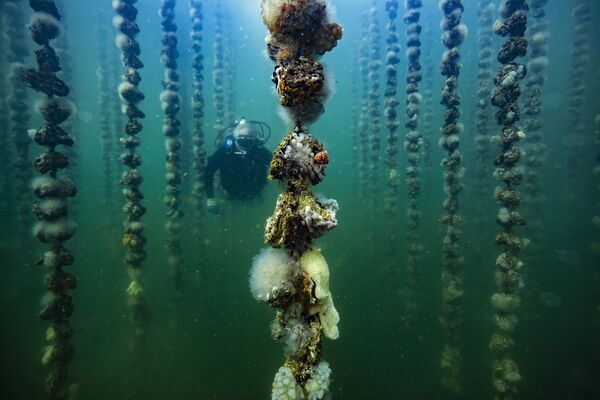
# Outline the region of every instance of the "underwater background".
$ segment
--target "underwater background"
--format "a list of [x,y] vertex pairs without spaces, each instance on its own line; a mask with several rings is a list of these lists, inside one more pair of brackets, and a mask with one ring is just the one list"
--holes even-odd
[[[271,181],[259,200],[245,203],[223,201],[217,214],[203,213],[203,237],[194,240],[193,177],[190,130],[192,81],[189,3],[181,0],[176,7],[180,59],[184,182],[182,231],[183,295],[178,299],[165,248],[165,152],[160,95],[162,88],[160,1],[138,2],[142,68],[140,89],[146,96],[140,107],[146,114],[141,146],[147,259],[144,278],[151,316],[144,351],[132,352],[132,329],[126,304],[127,274],[123,264],[121,193],[118,172],[121,132],[111,131],[114,145],[112,186],[106,189],[102,158],[98,70],[103,62],[113,69],[110,98],[117,104],[118,75],[122,72],[112,24],[113,11],[109,1],[58,1],[68,45],[63,60],[68,57],[72,71],[70,99],[76,104],[73,176],[79,191],[71,204],[78,231],[68,244],[77,261],[69,270],[78,277],[72,320],[75,355],[68,370],[79,385],[79,398],[265,399],[270,396],[272,377],[282,363],[282,345],[269,338],[273,311],[255,301],[249,292],[248,273],[252,260],[263,246],[264,221],[272,212],[280,187]],[[339,340],[324,343],[324,352],[333,369],[331,395],[341,399],[397,399],[452,398],[441,386],[440,357],[445,337],[439,323],[442,298],[440,216],[445,195],[442,183],[442,151],[437,144],[442,121],[440,60],[444,51],[439,23],[442,16],[436,1],[422,1],[422,87],[431,87],[431,126],[420,130],[430,143],[422,162],[419,237],[423,247],[417,278],[419,313],[410,327],[405,318],[407,199],[403,176],[407,155],[401,150],[397,156],[400,179],[394,241],[390,243],[390,219],[383,202],[388,169],[381,158],[374,202],[364,202],[356,151],[357,117],[362,95],[359,81],[358,52],[364,15],[375,3],[380,13],[382,45],[386,37],[384,1],[335,0],[336,18],[344,27],[344,38],[322,59],[335,86],[322,117],[309,130],[324,142],[330,154],[326,180],[315,190],[339,200],[338,228],[318,242],[329,263],[331,291],[341,318]],[[592,220],[598,203],[598,156],[600,152],[595,117],[600,111],[600,27],[600,5],[592,0],[585,69],[577,71],[587,93],[581,107],[583,135],[573,135],[569,93],[573,84],[572,54],[574,25],[573,8],[583,1],[549,1],[545,7],[549,33],[542,114],[545,160],[541,168],[541,229],[529,236],[528,227],[518,229],[533,241],[522,253],[525,264],[513,353],[520,367],[519,399],[600,399],[600,257],[590,245],[600,239]],[[463,21],[470,30],[461,48],[462,66],[460,81],[464,186],[460,201],[464,263],[464,324],[461,342],[463,391],[458,398],[492,398],[491,357],[488,345],[493,329],[494,264],[499,251],[493,240],[499,230],[492,172],[496,145],[489,141],[489,168],[483,191],[476,190],[478,171],[476,137],[478,46],[477,40],[478,2],[466,0]],[[31,233],[34,217],[22,222],[18,212],[13,149],[10,137],[1,151],[1,173],[9,184],[0,190],[0,320],[0,399],[44,399],[45,366],[40,365],[46,326],[39,319],[40,300],[44,294],[44,269],[34,264],[45,249]],[[264,55],[266,29],[261,21],[259,0],[222,0],[224,30],[228,43],[234,117],[265,121],[273,131],[267,146],[272,151],[289,128],[279,117],[271,82],[272,62]],[[212,68],[215,1],[204,1],[205,148],[209,155],[215,150]],[[402,50],[399,68],[399,119],[404,119],[406,57]],[[8,76],[9,62],[4,56],[0,64],[3,80]],[[41,126],[41,116],[32,110],[31,129]],[[29,90],[28,107],[34,111],[38,95]],[[28,152],[32,161],[41,149],[34,143]],[[8,81],[2,85],[4,99],[10,95]],[[490,136],[500,130],[492,117]],[[383,150],[387,130],[382,123],[381,136]],[[402,48],[404,24],[399,20]],[[107,58],[97,56],[104,45]],[[11,37],[2,36],[5,49]]]

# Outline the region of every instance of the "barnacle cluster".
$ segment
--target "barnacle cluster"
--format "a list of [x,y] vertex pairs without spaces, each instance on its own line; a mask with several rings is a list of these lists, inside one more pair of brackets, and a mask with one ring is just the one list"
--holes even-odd
[[420,83],[422,79],[420,58],[421,54],[421,34],[422,28],[420,21],[422,0],[407,0],[405,4],[406,10],[404,18],[406,25],[406,35],[407,45],[406,54],[408,63],[406,92],[407,96],[405,113],[406,117],[405,127],[407,131],[404,144],[407,155],[406,180],[406,186],[408,197],[407,222],[407,257],[406,262],[407,278],[406,316],[411,321],[416,317],[417,311],[416,295],[417,291],[417,277],[420,251],[419,234],[420,214],[418,201],[421,190],[420,173],[420,164],[422,139],[419,129],[420,110],[422,97],[420,93]]
[[[30,26],[33,41],[40,46],[35,52],[37,67],[21,70],[26,82],[33,89],[46,95],[40,105],[40,112],[45,122],[41,128],[29,132],[34,142],[46,148],[46,152],[37,156],[34,164],[35,168],[40,174],[33,182],[32,186],[37,199],[33,204],[33,212],[38,221],[34,226],[34,233],[38,240],[50,247],[36,263],[46,269],[45,286],[48,291],[42,300],[41,319],[50,323],[46,336],[47,342],[42,359],[42,363],[52,368],[46,379],[46,388],[51,398],[56,399],[67,398],[71,381],[67,370],[74,353],[73,347],[70,341],[73,331],[69,320],[74,310],[73,298],[70,292],[76,287],[77,281],[74,275],[64,269],[74,263],[74,257],[64,245],[76,232],[76,225],[69,217],[69,198],[73,197],[77,191],[72,181],[65,177],[65,169],[69,167],[69,159],[67,155],[57,150],[58,146],[70,147],[74,144],[70,134],[60,126],[73,115],[74,107],[66,98],[71,89],[56,75],[61,69],[60,60],[51,44],[61,32],[61,17],[52,0],[42,2],[29,2],[34,12]],[[52,85],[41,83],[47,79]]]
[[139,168],[142,163],[142,159],[137,150],[141,143],[138,136],[143,128],[142,124],[139,120],[145,117],[144,112],[139,108],[139,104],[145,97],[138,87],[141,80],[139,70],[143,67],[143,63],[140,59],[140,47],[136,37],[140,31],[136,21],[138,11],[135,6],[136,0],[118,0],[113,2],[113,7],[116,13],[113,23],[117,31],[116,38],[117,47],[121,50],[121,59],[125,70],[118,88],[118,92],[122,105],[122,112],[126,116],[125,135],[120,141],[124,149],[120,158],[126,169],[122,174],[121,181],[126,202],[122,209],[125,215],[124,228],[124,236],[129,240],[123,240],[126,247],[126,252],[124,260],[131,280],[127,292],[132,321],[135,328],[136,339],[142,337],[147,330],[148,306],[142,282],[143,264],[147,256],[145,249],[146,240],[142,218],[146,211],[142,201],[144,197],[140,189],[143,178]]
[[461,68],[459,47],[465,38],[467,29],[461,21],[464,8],[461,0],[443,0],[439,3],[444,15],[441,25],[443,29],[442,42],[447,49],[444,53],[440,71],[445,78],[441,103],[445,107],[444,122],[441,132],[440,146],[446,151],[446,157],[441,161],[444,168],[444,189],[447,194],[442,206],[444,210],[441,218],[443,239],[442,246],[442,274],[443,296],[441,324],[444,330],[445,340],[441,363],[442,373],[442,384],[450,393],[458,393],[461,389],[460,369],[461,361],[460,345],[462,330],[463,264],[463,257],[460,243],[462,218],[459,212],[459,195],[463,188],[461,162],[462,156],[459,150],[460,141],[459,136],[463,126],[459,123],[461,99],[458,90],[459,76]]
[[293,122],[299,125],[314,122],[324,111],[324,103],[329,93],[326,85],[323,65],[318,61],[318,57],[334,48],[342,35],[342,29],[339,24],[330,22],[326,2],[322,0],[266,0],[261,2],[261,12],[263,20],[269,31],[266,41],[268,56],[276,63],[272,77],[280,103],[289,114]]
[[321,182],[325,175],[325,168],[328,162],[328,156],[322,144],[313,136],[298,126],[294,131],[289,132],[275,151],[270,170],[270,179],[278,179],[287,185],[288,190],[279,195],[275,212],[267,221],[265,231],[265,241],[275,247],[284,247],[294,255],[300,255],[312,246],[313,240],[319,237],[337,225],[336,214],[338,208],[336,200],[326,199],[319,199],[308,189],[309,185],[315,185]]
[[517,210],[521,200],[521,194],[516,190],[522,180],[522,174],[517,165],[523,155],[517,143],[524,138],[524,134],[516,125],[520,118],[518,99],[521,93],[520,82],[526,75],[526,66],[515,61],[526,54],[528,44],[524,35],[527,27],[527,12],[529,8],[525,0],[506,0],[501,3],[500,12],[501,19],[495,22],[494,31],[499,35],[507,38],[498,53],[498,60],[501,64],[494,79],[495,87],[491,101],[498,109],[496,117],[502,132],[492,138],[498,144],[498,152],[494,163],[496,168],[493,175],[504,184],[496,188],[495,195],[500,207],[496,220],[501,229],[494,240],[503,249],[496,261],[496,269],[495,277],[498,291],[491,297],[495,312],[495,327],[490,346],[493,356],[493,381],[496,399],[513,399],[516,395],[520,376],[518,367],[511,354],[513,345],[512,334],[517,321],[516,310],[519,304],[519,289],[522,284],[521,270],[523,265],[519,255],[527,241],[518,236],[514,230],[516,226],[524,225],[525,221]]
[[177,69],[177,59],[179,55],[177,48],[177,26],[175,22],[175,10],[176,0],[163,0],[160,8],[161,24],[163,28],[162,38],[161,61],[165,68],[163,82],[163,90],[160,95],[164,115],[163,120],[163,132],[165,136],[166,160],[166,179],[167,183],[164,201],[167,207],[166,246],[169,266],[174,277],[176,296],[180,296],[183,282],[182,272],[181,223],[182,214],[181,195],[182,174],[181,165],[181,148],[180,129],[181,123],[177,116],[180,109],[181,101],[179,94],[180,84]]
[[250,279],[252,291],[256,298],[279,310],[272,327],[272,337],[286,343],[286,361],[274,378],[272,399],[322,399],[328,392],[331,371],[328,364],[321,360],[321,344],[324,336],[335,340],[339,334],[337,327],[339,317],[329,291],[329,269],[320,251],[314,248],[314,240],[336,227],[338,204],[334,199],[317,198],[310,188],[323,180],[329,159],[323,145],[301,125],[315,120],[323,111],[325,80],[323,67],[316,58],[334,47],[342,32],[341,25],[329,22],[326,2],[322,0],[262,0],[261,5],[262,17],[270,32],[267,38],[268,53],[275,63],[274,80],[281,105],[289,111],[296,125],[283,139],[274,153],[270,169],[270,179],[279,179],[287,188],[279,195],[274,213],[266,222],[264,240],[273,248],[264,250],[255,260]]
[[[299,399],[321,398],[328,390],[329,380],[316,382],[321,362],[321,344],[323,336],[333,339],[338,337],[337,325],[339,318],[328,287],[329,273],[327,264],[319,250],[314,249],[314,241],[337,226],[336,214],[338,210],[338,203],[332,199],[319,198],[310,190],[310,186],[320,183],[325,175],[325,167],[328,161],[327,153],[320,142],[301,127],[289,132],[275,151],[270,170],[270,178],[282,181],[288,188],[279,195],[274,213],[266,221],[264,238],[266,243],[284,254],[274,262],[264,257],[256,260],[251,277],[251,287],[265,287],[270,292],[257,298],[278,309],[277,316],[272,328],[272,337],[286,343],[286,362],[282,368],[289,370],[290,383],[297,391]],[[286,391],[280,392],[279,372],[273,384],[273,399],[287,399]],[[312,397],[311,393],[315,390],[322,393],[321,397]],[[312,387],[318,383],[319,388]]]

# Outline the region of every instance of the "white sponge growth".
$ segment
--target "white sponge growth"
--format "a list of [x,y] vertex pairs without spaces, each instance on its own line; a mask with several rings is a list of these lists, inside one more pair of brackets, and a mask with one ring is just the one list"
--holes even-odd
[[271,299],[283,290],[293,291],[293,259],[289,256],[285,250],[267,247],[254,257],[250,273],[250,287],[252,295],[256,300],[265,302]]

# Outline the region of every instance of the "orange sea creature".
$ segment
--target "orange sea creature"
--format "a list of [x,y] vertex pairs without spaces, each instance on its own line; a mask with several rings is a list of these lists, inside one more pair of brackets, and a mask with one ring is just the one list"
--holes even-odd
[[328,152],[325,150],[321,150],[323,151],[319,151],[314,157],[314,161],[318,164],[325,165],[323,164],[328,164],[329,160],[328,159]]

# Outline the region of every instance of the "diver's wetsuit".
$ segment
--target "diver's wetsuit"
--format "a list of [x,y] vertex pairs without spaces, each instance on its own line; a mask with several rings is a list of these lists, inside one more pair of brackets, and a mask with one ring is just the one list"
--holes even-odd
[[248,151],[245,155],[237,154],[222,147],[219,148],[213,155],[209,157],[204,177],[205,190],[208,198],[214,198],[214,174],[218,169],[220,172],[220,182],[229,199],[243,200],[252,198],[259,194],[267,183],[267,169],[273,155],[264,146],[255,146]]

